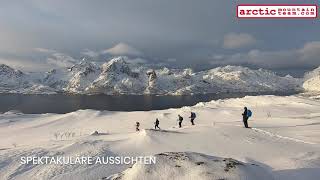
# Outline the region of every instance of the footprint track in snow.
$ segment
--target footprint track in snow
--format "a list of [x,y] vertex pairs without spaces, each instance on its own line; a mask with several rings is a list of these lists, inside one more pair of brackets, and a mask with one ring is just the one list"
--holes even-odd
[[265,134],[272,137],[276,137],[280,139],[283,139],[297,142],[302,143],[314,145],[317,144],[317,143],[305,141],[299,139],[283,136],[279,135],[271,132],[256,128],[250,128],[253,130],[257,132]]

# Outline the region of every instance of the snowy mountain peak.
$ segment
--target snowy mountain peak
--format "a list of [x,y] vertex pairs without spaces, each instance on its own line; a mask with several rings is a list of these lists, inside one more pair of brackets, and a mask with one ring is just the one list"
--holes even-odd
[[9,66],[8,66],[4,64],[0,64],[0,76],[13,77],[20,77],[24,75],[21,71],[17,70],[14,69]]
[[119,57],[112,59],[108,62],[103,64],[102,67],[102,69],[104,73],[118,71],[122,72],[126,72],[129,68],[128,63],[126,62],[124,57]]
[[55,69],[51,69],[51,70],[45,73],[49,74],[54,74],[58,71]]
[[1,64],[0,67],[0,92],[9,92],[14,89],[14,90],[19,89],[27,89],[30,85],[26,78],[26,75],[20,71],[3,64]]
[[317,76],[320,76],[320,65],[319,67],[305,74],[305,79],[309,79]]
[[125,74],[131,77],[136,78],[140,75],[139,74],[132,71],[131,66],[133,66],[133,64],[127,63],[127,57],[121,57],[123,56],[111,59],[109,62],[103,64],[102,67],[102,73],[106,75],[114,73],[117,74]]
[[79,73],[83,73],[83,75],[87,75],[88,74],[93,73],[100,70],[101,69],[94,64],[90,62],[83,60],[79,63],[74,65],[70,68],[68,70],[74,74]]
[[310,72],[305,75],[305,82],[303,84],[303,88],[307,91],[320,92],[320,67],[317,68]]
[[218,72],[230,73],[237,74],[244,74],[261,73],[259,72],[263,73],[267,73],[270,74],[275,75],[275,73],[271,71],[264,69],[260,68],[257,70],[253,70],[247,67],[240,66],[235,66],[229,65],[222,67],[218,67],[211,70]]

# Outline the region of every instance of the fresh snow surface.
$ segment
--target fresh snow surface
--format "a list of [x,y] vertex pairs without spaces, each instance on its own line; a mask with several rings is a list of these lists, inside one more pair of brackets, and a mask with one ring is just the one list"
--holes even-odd
[[5,65],[0,65],[0,92],[5,93],[45,94],[64,92],[64,93],[83,94],[166,94],[172,94],[176,95],[189,94],[217,93],[220,92],[296,92],[302,90],[302,80],[294,78],[290,76],[281,77],[270,71],[261,69],[253,70],[245,67],[235,66],[230,66],[220,67],[205,71],[198,72],[194,72],[190,69],[169,69],[165,67],[152,69],[147,65],[131,63],[129,59],[125,57],[116,57],[102,64],[96,64],[83,60],[77,64],[69,68],[63,69],[54,69],[48,72],[35,74],[33,73],[25,73],[11,68]]
[[[29,180],[49,179],[62,180],[115,179],[153,179],[157,180],[170,179],[259,179],[294,180],[318,180],[320,176],[320,101],[300,96],[279,97],[275,96],[248,96],[248,97],[213,101],[206,103],[200,103],[192,107],[185,107],[177,109],[131,112],[118,112],[87,110],[81,110],[66,114],[24,114],[12,111],[0,115],[0,179]],[[158,163],[151,165],[144,165],[140,164],[130,165],[56,165],[51,164],[43,165],[24,165],[20,163],[21,156],[143,156],[155,155]],[[241,115],[244,105],[253,111],[253,117],[248,122],[252,129],[243,128]],[[197,112],[196,125],[191,127],[189,120],[190,111]],[[177,114],[183,115],[184,119],[182,128],[177,128]],[[159,118],[161,130],[152,130],[156,118]],[[141,132],[135,132],[135,124],[138,120],[141,124]]]
[[180,180],[195,180],[193,179],[202,180],[217,180],[221,179],[236,180],[242,179],[253,180],[259,179],[260,180],[268,180],[273,179],[272,174],[258,165],[254,164],[243,163],[233,159],[227,158],[220,158],[197,153],[183,152],[171,152],[167,153],[161,153],[154,156],[158,159],[156,164],[147,165],[139,163],[136,164],[131,168],[123,172],[114,175],[107,178],[109,180],[127,180],[136,179],[143,180],[162,179],[167,180],[171,179]]

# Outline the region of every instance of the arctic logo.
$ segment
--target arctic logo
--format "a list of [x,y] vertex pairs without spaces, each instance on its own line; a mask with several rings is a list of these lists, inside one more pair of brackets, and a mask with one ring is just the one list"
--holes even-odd
[[317,5],[307,4],[296,5],[288,4],[243,4],[237,6],[237,17],[240,18],[317,18],[318,14],[318,12]]

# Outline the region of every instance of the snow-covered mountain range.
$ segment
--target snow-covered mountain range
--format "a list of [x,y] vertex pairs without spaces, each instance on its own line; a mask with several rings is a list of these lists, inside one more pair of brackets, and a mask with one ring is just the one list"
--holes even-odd
[[97,64],[83,60],[79,63],[69,68],[61,69],[54,69],[45,73],[25,73],[5,65],[0,65],[0,92],[5,93],[15,93],[38,94],[58,93],[91,94],[167,94],[181,95],[186,94],[197,94],[227,92],[275,92],[302,91],[303,80],[294,78],[290,76],[281,77],[270,71],[261,69],[255,70],[239,66],[229,66],[221,67],[199,72],[193,72],[192,69],[170,69],[165,67],[153,69],[146,65],[134,63],[128,63],[131,61],[126,57],[116,57],[102,64]]

